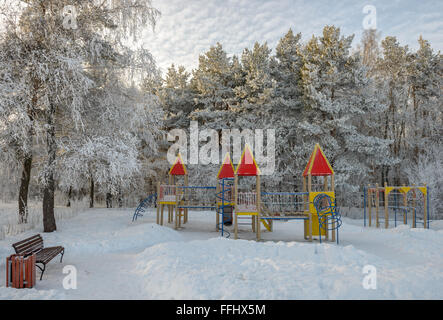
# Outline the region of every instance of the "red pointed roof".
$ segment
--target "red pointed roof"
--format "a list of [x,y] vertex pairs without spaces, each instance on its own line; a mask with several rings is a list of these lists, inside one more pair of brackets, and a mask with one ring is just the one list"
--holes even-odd
[[228,178],[233,178],[234,176],[234,168],[230,157],[229,152],[227,152],[225,157],[217,175],[218,180],[219,179]]
[[312,176],[326,176],[335,174],[332,167],[327,159],[324,154],[319,144],[317,143],[314,148],[314,150],[311,155],[309,160],[303,173],[303,176],[311,175]]
[[260,174],[260,171],[257,165],[254,157],[250,148],[248,144],[246,144],[245,148],[243,151],[240,161],[237,166],[235,173],[239,176],[255,176]]
[[171,167],[169,173],[169,175],[178,176],[183,175],[187,175],[187,171],[183,161],[180,153],[179,153],[174,163]]

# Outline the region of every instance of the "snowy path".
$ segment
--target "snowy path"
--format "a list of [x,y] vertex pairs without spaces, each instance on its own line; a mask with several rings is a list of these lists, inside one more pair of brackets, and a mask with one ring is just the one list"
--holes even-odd
[[[191,212],[189,222],[183,230],[176,232],[172,228],[156,226],[154,213],[141,218],[135,223],[131,223],[132,209],[92,209],[71,219],[58,222],[58,232],[43,235],[46,245],[63,245],[67,249],[62,265],[54,259],[48,266],[42,282],[38,281],[35,289],[19,290],[4,287],[4,279],[0,284],[0,299],[240,299],[432,299],[443,299],[443,221],[434,222],[431,226],[437,230],[412,229],[402,226],[390,230],[361,228],[361,221],[345,219],[340,234],[340,245],[311,243],[303,241],[302,221],[275,224],[274,233],[263,232],[263,242],[249,241],[255,236],[244,226],[239,235],[243,240],[234,241],[219,238],[214,225],[214,212]],[[5,279],[5,257],[13,252],[10,244],[42,230],[34,230],[0,241],[0,278]],[[377,268],[377,290],[365,290],[362,286],[363,275],[362,270],[367,263]],[[65,275],[62,271],[65,264],[77,267],[77,290],[64,290],[62,284]]]

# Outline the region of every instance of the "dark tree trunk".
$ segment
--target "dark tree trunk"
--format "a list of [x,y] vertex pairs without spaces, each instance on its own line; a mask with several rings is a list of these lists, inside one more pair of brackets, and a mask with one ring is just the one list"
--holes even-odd
[[32,155],[27,155],[23,162],[22,175],[20,183],[19,196],[18,202],[19,214],[19,223],[27,223],[28,211],[28,194],[30,178],[31,171],[32,165]]
[[384,166],[384,171],[382,173],[382,177],[381,186],[384,186],[384,183],[387,182],[389,186],[390,183],[389,178],[390,167],[388,166]]
[[67,205],[65,206],[70,207],[71,207],[71,200],[72,190],[72,186],[71,186],[68,191],[68,194]]
[[47,147],[48,157],[46,171],[45,176],[46,179],[43,194],[43,220],[44,232],[52,232],[56,230],[56,224],[54,212],[54,198],[55,186],[54,175],[56,155],[55,125],[54,123],[55,111],[55,106],[51,104],[47,116]]
[[90,208],[93,208],[94,206],[94,181],[92,177],[91,176],[90,183]]
[[121,189],[119,189],[118,196],[118,205],[120,209],[123,205],[122,196],[122,194]]
[[106,193],[106,204],[107,208],[112,208],[112,194],[110,193]]
[[385,169],[386,171],[384,164],[381,169],[381,182],[380,180],[381,185],[383,185],[385,180]]

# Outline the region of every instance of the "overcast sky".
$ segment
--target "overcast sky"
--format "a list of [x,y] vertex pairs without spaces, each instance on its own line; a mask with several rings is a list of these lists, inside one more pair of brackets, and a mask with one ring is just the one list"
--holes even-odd
[[343,0],[339,1],[325,0],[157,0],[153,0],[153,5],[163,13],[154,31],[146,31],[143,41],[145,47],[151,50],[163,72],[172,63],[183,65],[189,69],[197,67],[199,54],[203,53],[219,41],[229,54],[240,54],[245,47],[252,47],[255,41],[263,42],[267,40],[269,47],[274,48],[280,38],[291,28],[296,33],[301,32],[304,42],[314,34],[319,35],[324,25],[334,25],[340,27],[344,35],[355,34],[354,47],[359,42],[363,29],[363,21],[366,15],[362,9],[367,5],[372,5],[376,8],[377,20],[377,28],[381,33],[382,38],[388,35],[396,36],[402,45],[408,44],[411,48],[416,49],[419,35],[430,41],[434,49],[443,51],[443,1],[439,0],[391,0],[377,1]]

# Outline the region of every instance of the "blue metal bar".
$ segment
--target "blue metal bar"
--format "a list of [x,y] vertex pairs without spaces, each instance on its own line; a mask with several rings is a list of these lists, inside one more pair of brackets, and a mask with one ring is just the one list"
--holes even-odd
[[226,182],[235,180],[232,178],[223,178],[217,183],[221,184],[221,191],[220,191],[216,194],[216,198],[221,200],[221,204],[218,208],[217,215],[221,216],[221,223],[219,223],[219,224],[215,226],[220,229],[220,224],[221,224],[221,236],[224,236],[225,231],[227,234],[227,238],[231,237],[230,236],[230,233],[224,229],[224,223],[227,222],[231,222],[229,221],[225,221],[225,208],[229,207],[232,205],[231,204],[226,203],[226,192],[229,191],[228,185],[224,183]]
[[[336,201],[331,199],[328,195],[323,193],[316,196],[313,202],[316,209],[318,218],[319,226],[319,239],[321,244],[321,229],[325,229],[327,233],[330,230],[337,230],[337,245],[338,243],[338,233],[339,229],[342,224],[341,216],[339,211],[336,205]],[[326,204],[323,202],[327,202]],[[329,226],[334,225],[331,227]]]
[[146,209],[156,201],[157,195],[156,193],[150,195],[141,202],[136,209],[133,216],[132,222],[136,221],[138,217],[141,217],[145,211],[145,209]]
[[416,214],[416,209],[414,206],[414,216],[415,226],[414,226],[415,228],[417,223]]

